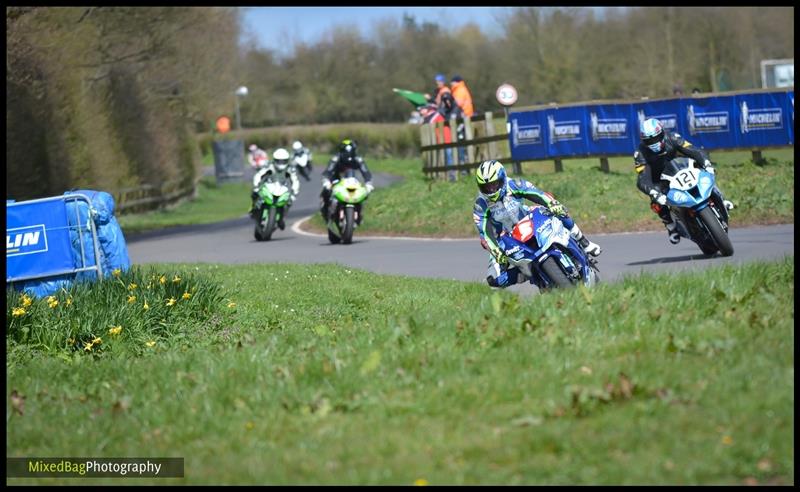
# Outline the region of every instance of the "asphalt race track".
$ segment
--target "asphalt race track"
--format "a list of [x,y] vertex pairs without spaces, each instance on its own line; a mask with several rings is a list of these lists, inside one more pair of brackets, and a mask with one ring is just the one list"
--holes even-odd
[[[352,245],[330,245],[326,236],[309,234],[294,226],[318,211],[323,163],[315,163],[313,179],[308,183],[301,177],[301,189],[297,200],[287,217],[287,226],[284,231],[276,230],[269,242],[257,242],[253,237],[254,221],[245,216],[217,224],[179,227],[125,237],[132,264],[192,262],[237,264],[282,262],[297,263],[336,263],[379,273],[484,282],[489,256],[480,246],[477,236],[469,239],[426,239],[382,238],[363,235],[356,229]],[[602,282],[609,282],[644,271],[656,272],[690,270],[731,263],[739,263],[762,259],[779,259],[794,252],[794,224],[736,228],[736,212],[734,208],[730,235],[735,251],[732,257],[705,257],[694,243],[684,239],[677,245],[669,244],[665,231],[640,233],[596,234],[589,237],[603,248],[598,264]],[[373,181],[376,187],[385,186],[399,178],[376,174]],[[511,289],[523,293],[534,293],[538,290],[530,285],[520,285]],[[365,206],[365,221],[370,220],[369,199]]]

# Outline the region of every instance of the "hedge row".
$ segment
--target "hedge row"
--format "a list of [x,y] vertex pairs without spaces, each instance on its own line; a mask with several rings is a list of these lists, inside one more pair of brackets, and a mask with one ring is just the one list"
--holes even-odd
[[293,141],[299,140],[314,153],[331,153],[344,138],[354,139],[360,147],[360,153],[374,158],[395,157],[412,157],[419,156],[420,140],[420,126],[409,124],[375,123],[348,123],[346,124],[304,125],[237,130],[222,134],[201,133],[197,135],[197,140],[203,154],[212,153],[212,142],[216,140],[244,140],[246,146],[254,143],[269,152],[278,147],[290,148]]

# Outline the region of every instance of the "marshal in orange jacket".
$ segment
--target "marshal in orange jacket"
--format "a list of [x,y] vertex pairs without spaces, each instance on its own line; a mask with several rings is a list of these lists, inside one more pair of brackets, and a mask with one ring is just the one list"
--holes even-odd
[[454,81],[451,82],[451,92],[456,102],[463,112],[465,117],[473,117],[474,110],[471,93],[465,84],[465,82],[458,77],[454,77]]

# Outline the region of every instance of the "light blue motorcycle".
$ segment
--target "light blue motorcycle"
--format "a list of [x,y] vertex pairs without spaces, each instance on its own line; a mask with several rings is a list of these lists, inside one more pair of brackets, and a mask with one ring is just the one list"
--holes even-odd
[[504,233],[497,239],[508,259],[510,266],[515,267],[534,284],[541,289],[572,287],[581,284],[589,287],[599,282],[599,274],[595,259],[588,256],[559,219],[544,206],[534,206],[515,225],[510,234]]
[[721,196],[715,185],[715,175],[697,166],[694,160],[687,158],[675,158],[666,165],[659,179],[668,182],[667,203],[671,215],[676,224],[678,234],[696,243],[704,254],[712,255],[719,251],[722,256],[733,256],[734,249],[728,234],[728,213]]

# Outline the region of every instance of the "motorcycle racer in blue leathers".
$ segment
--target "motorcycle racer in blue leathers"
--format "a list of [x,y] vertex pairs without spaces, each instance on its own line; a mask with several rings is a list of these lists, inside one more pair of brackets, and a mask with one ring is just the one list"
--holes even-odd
[[495,160],[486,160],[476,170],[476,179],[479,191],[473,210],[473,219],[481,240],[481,245],[490,252],[490,262],[486,280],[491,287],[505,287],[530,280],[515,267],[510,268],[506,257],[496,238],[511,231],[518,220],[529,211],[529,207],[524,203],[525,199],[547,207],[556,217],[560,219],[571,235],[587,253],[597,257],[601,252],[599,245],[588,240],[568,213],[565,207],[556,200],[552,195],[537,188],[525,179],[509,180],[502,164]]

